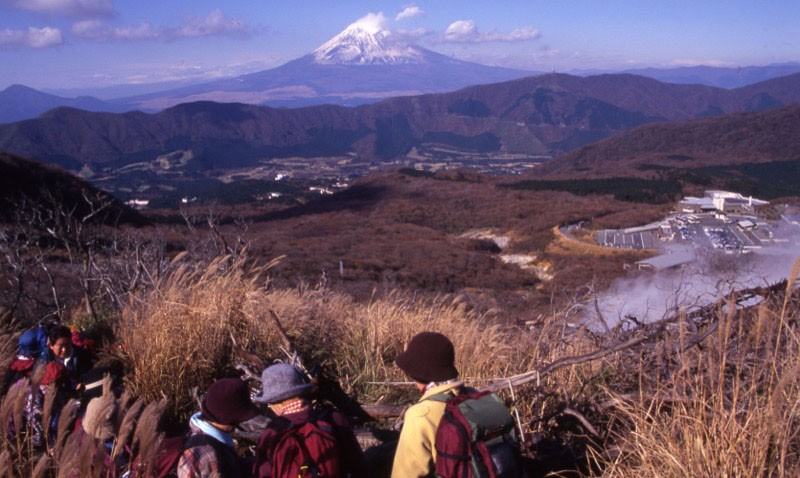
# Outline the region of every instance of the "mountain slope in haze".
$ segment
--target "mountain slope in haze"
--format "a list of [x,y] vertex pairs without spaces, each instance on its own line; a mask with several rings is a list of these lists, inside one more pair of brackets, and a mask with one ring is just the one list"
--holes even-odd
[[688,67],[666,68],[648,68],[630,69],[621,71],[607,70],[577,70],[569,72],[577,75],[584,76],[612,73],[625,73],[652,78],[665,83],[688,84],[696,84],[730,89],[739,88],[771,79],[793,74],[800,73],[800,63],[794,62],[757,66],[731,67],[718,67],[702,65]]
[[98,215],[98,220],[110,224],[127,224],[142,225],[148,222],[139,213],[123,204],[112,196],[95,188],[85,181],[56,167],[4,153],[0,153],[0,188],[3,192],[0,202],[0,222],[16,220],[15,214],[19,205],[23,203],[32,203],[49,210],[54,207],[53,203],[54,199],[59,206],[79,216],[85,215],[91,212],[85,198],[111,203],[109,207]]
[[354,23],[311,53],[273,69],[168,91],[119,99],[120,104],[132,104],[141,110],[156,111],[181,103],[199,101],[235,102],[292,107],[326,103],[348,105],[355,105],[374,102],[389,97],[455,90],[469,85],[504,81],[529,75],[534,72],[482,65],[458,60],[420,47],[395,33],[383,28],[381,16],[369,15]]
[[[554,159],[545,164],[535,175],[582,176],[614,176],[641,171],[659,171],[671,169],[692,169],[736,165],[748,165],[776,162],[794,162],[800,166],[800,105],[794,104],[786,107],[755,113],[739,113],[692,121],[646,125],[581,148]],[[800,185],[799,177],[795,176],[787,179]]]
[[12,85],[0,92],[0,123],[8,123],[36,117],[43,113],[56,107],[65,106],[90,111],[122,112],[129,110],[125,106],[106,102],[93,97],[87,96],[75,98],[66,98],[44,93],[22,85]]
[[279,109],[249,105],[200,102],[179,105],[152,115],[139,112],[120,114],[92,113],[66,108],[55,109],[36,119],[0,126],[0,149],[78,169],[86,163],[124,164],[155,159],[158,155],[189,149],[205,168],[247,167],[267,158],[294,156],[309,157],[355,155],[380,161],[407,154],[415,147],[425,144],[466,151],[522,153],[536,155],[559,154],[649,122],[684,120],[800,102],[800,74],[736,90],[727,90],[696,85],[673,85],[631,75],[602,75],[584,78],[561,74],[548,74],[496,84],[475,86],[450,93],[394,98],[354,108],[330,105],[291,109]]

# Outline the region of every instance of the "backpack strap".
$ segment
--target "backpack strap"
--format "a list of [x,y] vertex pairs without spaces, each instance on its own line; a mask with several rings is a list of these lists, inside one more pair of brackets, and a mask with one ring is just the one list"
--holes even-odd
[[427,400],[446,403],[446,402],[450,400],[454,395],[450,393],[438,393],[440,394],[435,394],[427,397],[422,401],[427,401]]
[[[423,401],[429,400],[434,401],[446,403],[446,402],[460,394],[470,393],[475,390],[468,387],[462,386],[462,387],[451,389],[445,392],[440,393],[436,394],[426,397]],[[455,392],[458,391],[458,394]]]

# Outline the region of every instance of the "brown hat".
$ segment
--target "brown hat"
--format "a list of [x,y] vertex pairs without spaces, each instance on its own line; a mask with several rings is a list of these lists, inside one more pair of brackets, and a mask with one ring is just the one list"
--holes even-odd
[[413,379],[422,383],[436,382],[452,379],[458,377],[458,372],[454,365],[455,354],[452,342],[445,336],[439,333],[431,332],[422,332],[413,337],[405,350],[394,359],[397,366]]
[[225,378],[217,381],[210,386],[201,405],[201,411],[208,419],[218,424],[235,426],[251,419],[258,415],[259,411],[251,401],[247,384],[242,380],[235,378]]

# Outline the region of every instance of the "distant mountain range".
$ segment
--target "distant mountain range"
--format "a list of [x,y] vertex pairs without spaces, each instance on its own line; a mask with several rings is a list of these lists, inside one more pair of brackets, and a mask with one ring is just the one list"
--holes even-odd
[[380,161],[404,155],[421,146],[482,153],[501,152],[541,155],[562,153],[647,123],[701,118],[736,112],[755,112],[800,102],[800,73],[733,90],[694,85],[675,85],[633,75],[600,75],[586,78],[562,74],[548,74],[495,84],[475,86],[449,93],[394,98],[354,108],[330,105],[291,109],[279,109],[249,105],[202,102],[182,104],[155,114],[136,112],[120,114],[88,112],[69,108],[54,109],[39,118],[0,126],[0,150],[56,163],[75,170],[92,163],[121,165],[154,160],[157,156],[180,150],[191,150],[194,159],[205,168],[228,168],[254,165],[269,158],[337,156],[351,154]]
[[796,62],[785,63],[760,66],[729,67],[716,67],[703,65],[663,69],[653,68],[631,69],[621,71],[617,70],[576,70],[569,72],[581,76],[589,76],[612,73],[627,73],[652,78],[666,83],[689,84],[700,84],[708,86],[714,86],[729,89],[737,88],[767,80],[800,72],[800,63]]
[[[17,85],[0,93],[0,123],[33,118],[52,108],[65,106],[94,111],[119,112],[137,110],[154,113],[181,103],[198,101],[233,102],[280,107],[299,107],[324,104],[353,106],[376,102],[391,97],[447,92],[473,85],[495,83],[538,74],[534,71],[496,67],[458,60],[423,48],[397,33],[383,29],[380,24],[366,17],[351,25],[312,52],[276,68],[231,78],[177,87],[173,84],[164,83],[165,90],[154,91],[141,85],[131,85],[131,94],[102,101],[92,97],[67,98],[50,95]],[[653,78],[663,82],[685,84],[698,84],[728,88],[740,87],[765,80],[800,72],[800,62],[755,67],[729,68],[703,66],[668,69],[641,69],[624,72]],[[612,71],[575,71],[578,76],[594,76]],[[119,93],[120,88],[103,90]],[[101,88],[91,94],[102,94]]]
[[90,111],[121,112],[130,110],[130,108],[122,105],[106,102],[90,96],[84,96],[76,98],[66,98],[44,93],[22,85],[12,85],[0,92],[0,123],[8,123],[36,117],[45,112],[54,108],[65,106]]

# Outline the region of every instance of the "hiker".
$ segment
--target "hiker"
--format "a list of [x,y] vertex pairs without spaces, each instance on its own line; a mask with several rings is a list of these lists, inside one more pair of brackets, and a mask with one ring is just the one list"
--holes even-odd
[[[33,377],[33,382],[30,386],[24,410],[24,416],[32,433],[32,442],[35,448],[52,445],[56,437],[57,424],[60,412],[69,399],[71,394],[69,376],[65,367],[59,362],[49,362],[33,374],[41,374],[41,380],[37,386],[36,382],[40,377]],[[48,403],[47,413],[50,417],[49,423],[43,423],[47,390],[52,385],[54,396],[52,404]],[[43,440],[47,436],[47,443]]]
[[454,364],[455,355],[453,343],[441,333],[423,332],[412,337],[406,350],[395,358],[396,365],[413,380],[422,395],[421,399],[406,411],[392,470],[392,478],[412,478],[434,476],[443,478],[491,476],[501,478],[519,478],[523,475],[513,418],[502,400],[495,395],[466,388],[463,381],[458,380],[458,372]]
[[73,332],[69,327],[56,324],[47,329],[47,362],[56,361],[64,365],[69,374],[73,385],[77,388],[79,377],[85,373],[92,369],[93,361],[92,353],[85,348],[73,345]]
[[253,478],[318,477],[322,478],[357,477],[364,476],[362,452],[347,418],[342,414],[327,407],[313,405],[309,397],[314,387],[308,382],[304,373],[293,365],[282,363],[267,367],[262,373],[263,393],[253,399],[257,402],[266,403],[276,416],[262,433],[257,447],[253,469]]
[[32,373],[37,360],[42,354],[45,347],[42,342],[46,343],[46,335],[42,327],[29,330],[20,335],[18,342],[18,353],[9,366],[7,373],[3,380],[2,393],[5,394],[13,384],[24,378],[31,378]]
[[445,402],[426,400],[431,396],[439,394],[460,394],[465,383],[458,380],[458,372],[454,364],[455,355],[453,345],[449,339],[442,334],[431,332],[423,332],[413,337],[406,350],[395,358],[396,365],[415,382],[418,390],[423,394],[420,400],[406,411],[392,470],[392,478],[404,478],[433,476],[436,457],[435,442],[436,431],[445,409]]
[[190,420],[191,434],[185,444],[183,452],[178,462],[177,474],[178,478],[238,478],[244,475],[247,467],[243,466],[235,450],[231,434],[236,426],[257,416],[259,412],[250,399],[248,387],[244,381],[234,378],[225,378],[217,381],[210,386],[201,405],[201,411],[192,416]]

